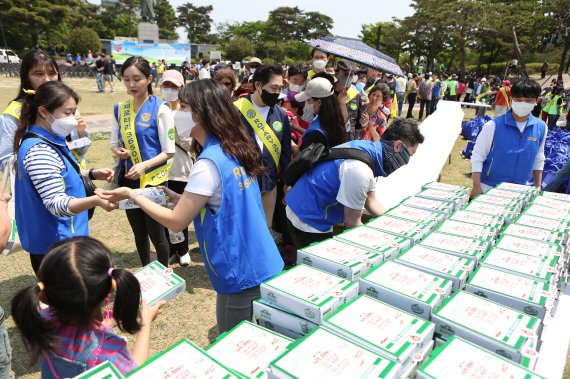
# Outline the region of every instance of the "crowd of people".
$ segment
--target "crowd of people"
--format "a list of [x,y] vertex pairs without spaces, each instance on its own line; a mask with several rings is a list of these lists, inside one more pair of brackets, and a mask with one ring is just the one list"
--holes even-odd
[[[130,97],[114,105],[110,149],[116,163],[113,168],[90,168],[84,163],[89,144],[77,149],[69,149],[68,143],[90,137],[78,110],[79,96],[62,81],[56,61],[41,49],[26,54],[21,65],[19,93],[0,117],[0,168],[13,167],[15,174],[16,223],[23,248],[27,251],[38,283],[18,291],[12,302],[12,314],[35,364],[40,363],[44,378],[71,377],[107,359],[125,374],[148,358],[151,321],[160,313],[161,303],[150,307],[140,300],[140,285],[129,271],[115,267],[112,254],[103,243],[89,237],[89,211],[96,207],[112,212],[119,201],[128,199],[138,207],[125,210],[142,267],[151,261],[151,241],[160,264],[190,265],[188,226],[193,222],[202,259],[216,295],[216,317],[218,332],[226,332],[241,321],[252,319],[252,301],[260,295],[259,285],[295,262],[295,250],[332,236],[334,227],[342,222],[348,228],[361,225],[365,209],[373,217],[385,212],[375,192],[376,178],[389,175],[408,162],[424,139],[410,110],[420,101],[419,120],[434,112],[440,99],[484,102],[484,96],[505,97],[493,127],[500,132],[501,141],[509,141],[510,126],[520,127],[536,145],[511,178],[487,174],[495,157],[507,165],[516,147],[509,145],[499,152],[482,143],[475,150],[473,196],[498,180],[517,180],[530,170],[538,171],[546,133],[543,122],[529,115],[540,96],[540,86],[528,80],[511,85],[503,80],[496,89],[483,77],[465,81],[435,73],[409,75],[408,79],[357,65],[346,58],[334,62],[329,54],[315,48],[311,54],[313,66],[264,64],[259,58],[251,58],[239,78],[234,67],[204,61],[191,80],[181,71],[168,68],[163,60],[157,65],[139,57],[131,57],[120,67],[120,77]],[[361,153],[359,159],[348,156],[320,163],[310,172],[302,173],[293,185],[286,185],[282,176],[303,151],[322,145],[327,149],[346,148]],[[145,188],[162,188],[174,206],[164,207],[143,196]],[[137,336],[132,352],[112,330],[111,325]],[[101,56],[103,81],[115,71],[112,61]],[[107,181],[109,187],[95,189],[91,180]],[[554,90],[548,104],[559,104]],[[401,117],[405,101],[408,105],[407,117]],[[554,119],[548,106],[544,111]]]

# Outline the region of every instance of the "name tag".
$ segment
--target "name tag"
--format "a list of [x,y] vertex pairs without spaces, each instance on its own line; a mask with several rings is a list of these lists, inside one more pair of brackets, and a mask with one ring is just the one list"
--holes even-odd
[[534,141],[534,142],[538,141],[538,138],[536,137],[528,137],[528,141]]
[[67,145],[70,150],[78,149],[86,146],[90,146],[91,145],[91,141],[88,137],[85,137],[67,142]]

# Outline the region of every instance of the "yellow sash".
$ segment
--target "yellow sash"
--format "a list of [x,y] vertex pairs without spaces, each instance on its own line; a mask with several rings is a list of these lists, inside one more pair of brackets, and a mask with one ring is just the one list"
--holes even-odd
[[73,155],[75,158],[81,170],[85,170],[86,169],[86,165],[83,159],[81,159],[80,155],[74,150],[70,150]]
[[[119,104],[120,130],[123,142],[130,153],[130,157],[133,165],[143,162],[139,147],[135,129],[135,117],[131,117],[131,115],[134,111],[134,100],[125,101]],[[144,173],[140,178],[140,188],[145,188],[147,185],[156,186],[168,180],[169,171],[172,163],[167,161],[166,163],[151,171],[152,172]]]
[[502,87],[498,90],[501,92],[505,99],[506,105],[508,108],[510,105],[510,104],[508,96],[506,91],[504,87]]
[[17,101],[12,101],[4,111],[3,114],[6,114],[11,116],[18,120],[20,119],[20,116],[22,107],[22,103],[21,103]]
[[346,103],[348,103],[352,101],[359,93],[354,86],[352,86],[348,88],[347,93]]
[[246,98],[242,98],[234,102],[234,103],[244,117],[248,122],[256,134],[270,153],[277,168],[279,165],[279,158],[281,154],[281,144],[274,132],[264,119],[259,114],[251,102]]
[[394,118],[396,118],[397,117],[398,101],[396,94],[394,94],[392,104],[391,112],[390,116]]

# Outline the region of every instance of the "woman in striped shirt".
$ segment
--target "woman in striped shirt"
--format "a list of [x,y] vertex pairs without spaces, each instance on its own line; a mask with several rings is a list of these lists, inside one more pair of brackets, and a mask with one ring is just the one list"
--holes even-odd
[[67,147],[65,139],[78,124],[75,114],[79,97],[73,90],[59,81],[48,81],[40,86],[36,94],[26,96],[19,125],[14,137],[14,150],[17,155],[15,190],[16,208],[16,221],[22,246],[30,255],[33,270],[37,273],[41,261],[51,245],[69,237],[88,235],[88,209],[99,206],[109,211],[117,206],[94,196],[87,197],[82,177],[101,180],[112,180],[114,171],[108,168],[85,170],[81,170],[77,162]]

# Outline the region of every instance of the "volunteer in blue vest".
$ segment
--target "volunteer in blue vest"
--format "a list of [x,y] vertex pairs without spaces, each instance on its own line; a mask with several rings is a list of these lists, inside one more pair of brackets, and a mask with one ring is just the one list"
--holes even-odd
[[[58,66],[54,59],[44,51],[39,49],[35,49],[27,53],[22,60],[20,67],[20,85],[18,93],[16,97],[3,112],[0,116],[0,152],[0,170],[4,169],[9,160],[13,155],[13,144],[14,134],[18,126],[22,107],[22,103],[27,92],[32,94],[43,82],[50,81],[61,80]],[[77,111],[76,118],[78,121],[78,127],[67,137],[67,141],[75,140],[81,138],[89,136],[86,130],[86,124]],[[88,145],[71,151],[77,160],[82,164],[82,168],[85,168],[85,162],[84,155],[89,147]]]
[[53,244],[70,237],[88,235],[88,209],[99,206],[107,210],[115,209],[115,205],[94,195],[87,197],[81,176],[102,180],[111,180],[114,172],[109,168],[85,170],[79,170],[78,165],[66,144],[65,139],[78,124],[75,114],[79,99],[76,93],[60,81],[50,81],[40,85],[35,95],[26,95],[19,125],[14,137],[14,151],[17,156],[15,191],[16,200],[16,221],[19,237],[23,247],[30,255],[32,266],[36,274],[45,255]]
[[277,248],[265,224],[265,218],[256,177],[264,170],[260,163],[259,151],[251,144],[247,130],[242,126],[238,110],[233,106],[228,91],[218,82],[207,80],[190,82],[180,91],[181,109],[177,112],[176,123],[177,134],[185,138],[189,136],[193,138],[195,151],[199,156],[193,167],[183,196],[167,190],[176,204],[173,210],[160,206],[140,195],[140,190],[125,188],[100,192],[102,197],[112,201],[130,198],[146,213],[171,230],[179,231],[187,227],[193,220],[200,251],[213,287],[217,294],[216,303],[217,326],[220,333],[229,330],[243,320],[251,320],[253,300],[260,296],[259,284],[273,277],[281,271],[284,265]]
[[534,179],[534,185],[540,188],[542,183],[542,173],[545,161],[544,146],[547,134],[546,124],[532,115],[531,112],[535,106],[541,91],[540,85],[535,80],[525,79],[514,83],[511,89],[512,102],[510,110],[485,124],[477,138],[471,158],[473,183],[471,193],[472,198],[480,194],[502,182],[525,184],[530,180]]
[[318,77],[308,82],[307,87],[305,91],[295,95],[295,100],[299,102],[305,102],[304,113],[306,108],[315,116],[304,134],[300,150],[302,150],[314,143],[320,143],[329,148],[340,144],[344,142],[346,136],[343,119],[338,100],[335,94],[331,81],[323,77]]
[[[251,142],[260,152],[261,165],[266,169],[259,178],[259,185],[261,190],[263,207],[267,222],[267,226],[273,233],[272,222],[276,205],[278,180],[280,172],[286,169],[291,160],[291,128],[286,112],[277,104],[283,85],[283,71],[280,65],[262,64],[255,72],[253,76],[253,93],[234,102],[240,112],[242,122],[251,135]],[[277,238],[277,234],[273,234]]]
[[[192,138],[175,135],[175,151],[169,173],[168,188],[177,193],[182,194],[187,184],[188,179],[193,162],[193,158],[190,152],[191,148]],[[184,84],[184,79],[182,74],[177,70],[165,70],[159,84],[162,97],[167,103],[176,118],[176,112],[180,109],[179,92]],[[182,266],[188,266],[191,262],[188,239],[188,227],[179,233],[174,233],[165,228],[170,248],[170,264],[178,263]]]
[[286,211],[289,222],[289,230],[295,246],[298,249],[333,236],[333,226],[343,222],[348,229],[362,224],[361,218],[365,208],[372,216],[377,216],[386,211],[376,198],[375,177],[387,176],[400,167],[408,163],[410,157],[424,140],[415,121],[407,119],[396,119],[387,130],[380,141],[375,142],[362,140],[349,142],[339,146],[359,149],[370,155],[375,165],[374,172],[366,163],[352,159],[341,159],[319,163],[312,171],[301,176],[286,196]]
[[[110,142],[113,153],[120,158],[121,171],[119,175],[119,184],[133,189],[151,187],[166,184],[175,150],[175,132],[172,112],[166,103],[153,95],[151,68],[149,63],[145,58],[133,56],[127,59],[121,69],[121,76],[128,93],[133,98],[114,105],[114,116]],[[143,267],[151,262],[149,236],[155,248],[158,261],[168,267],[169,255],[169,245],[163,227],[140,209],[126,209],[126,215],[133,232],[137,250]]]

